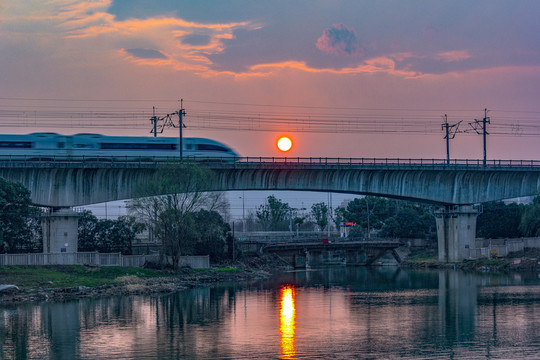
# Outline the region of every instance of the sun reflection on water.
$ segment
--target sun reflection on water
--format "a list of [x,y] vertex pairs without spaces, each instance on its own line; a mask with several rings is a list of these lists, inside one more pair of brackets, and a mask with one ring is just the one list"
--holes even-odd
[[296,359],[295,333],[296,329],[295,289],[293,285],[283,285],[280,290],[280,326],[281,342],[280,342],[282,358],[285,359]]

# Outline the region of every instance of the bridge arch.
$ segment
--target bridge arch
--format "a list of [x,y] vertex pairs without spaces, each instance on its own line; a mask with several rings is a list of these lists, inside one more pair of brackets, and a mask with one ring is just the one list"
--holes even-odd
[[[206,163],[201,165],[214,171],[217,177],[208,191],[249,190],[283,190],[333,192],[367,195],[422,201],[445,205],[464,205],[540,194],[540,167],[477,167],[409,165],[392,166],[354,165],[341,164],[337,165],[296,163],[238,163]],[[4,163],[0,164],[0,176],[8,180],[20,182],[30,190],[33,202],[38,205],[60,208],[133,198],[138,188],[143,184],[157,179],[160,164],[119,162],[107,163],[43,163],[36,162],[9,166]]]

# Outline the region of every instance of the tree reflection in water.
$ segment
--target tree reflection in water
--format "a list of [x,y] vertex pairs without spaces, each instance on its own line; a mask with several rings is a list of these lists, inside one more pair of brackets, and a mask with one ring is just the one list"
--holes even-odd
[[0,308],[0,359],[140,359],[144,358],[175,359],[210,359],[383,358],[424,359],[455,358],[504,358],[523,359],[538,358],[540,347],[538,336],[540,325],[540,280],[538,273],[502,274],[463,273],[458,271],[421,271],[382,267],[378,268],[332,268],[288,273],[266,281],[193,289],[171,294],[144,296],[107,297],[52,303],[3,304]]

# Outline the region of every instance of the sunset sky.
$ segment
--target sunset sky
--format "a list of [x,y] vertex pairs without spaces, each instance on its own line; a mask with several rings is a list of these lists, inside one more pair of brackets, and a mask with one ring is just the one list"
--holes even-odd
[[[2,133],[56,132],[70,134],[82,132],[148,136],[153,105],[159,117],[177,110],[182,97],[187,114],[185,136],[210,137],[228,144],[243,156],[281,156],[275,145],[279,135],[289,135],[295,144],[287,156],[444,158],[446,149],[441,126],[445,113],[451,125],[462,120],[459,130],[468,130],[451,141],[451,158],[482,158],[482,139],[468,123],[482,118],[486,107],[489,111],[488,159],[540,159],[540,2],[535,0],[508,1],[482,0],[422,1],[416,0],[344,1],[177,1],[109,0],[87,1],[61,0],[4,0],[0,2],[0,123]],[[176,129],[166,129],[162,136],[177,136]]]

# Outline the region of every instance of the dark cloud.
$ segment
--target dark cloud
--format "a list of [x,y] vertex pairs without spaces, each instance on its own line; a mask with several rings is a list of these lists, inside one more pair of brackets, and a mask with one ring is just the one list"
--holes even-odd
[[135,57],[145,59],[166,59],[167,57],[159,51],[151,49],[133,48],[135,49],[125,49],[125,51]]
[[190,35],[188,35],[181,38],[181,42],[185,44],[197,46],[200,46],[209,44],[210,40],[210,36],[206,35],[194,34]]
[[331,28],[324,30],[323,35],[317,40],[316,45],[319,50],[330,54],[356,56],[363,55],[363,49],[358,39],[354,30],[342,24],[334,24]]

